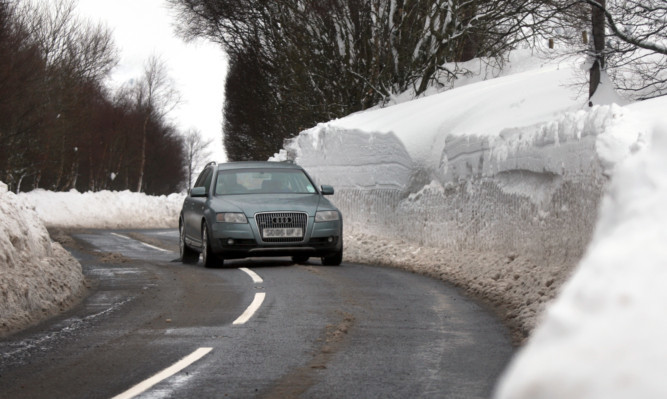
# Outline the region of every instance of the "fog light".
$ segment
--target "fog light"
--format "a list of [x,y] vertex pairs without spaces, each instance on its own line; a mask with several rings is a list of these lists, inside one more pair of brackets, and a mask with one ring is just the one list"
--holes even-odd
[[334,237],[329,237],[328,240],[329,243],[333,243],[334,239]]
[[231,239],[231,238],[227,240],[227,244],[230,245],[234,245],[235,241],[234,243],[234,239]]

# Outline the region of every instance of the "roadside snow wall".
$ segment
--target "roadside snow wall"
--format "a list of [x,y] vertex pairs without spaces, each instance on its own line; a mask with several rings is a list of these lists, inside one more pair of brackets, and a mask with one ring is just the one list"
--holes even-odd
[[623,130],[629,132],[647,121],[660,118],[640,142],[633,146],[634,155],[620,164],[615,171],[601,204],[600,215],[592,241],[584,257],[556,300],[548,307],[541,323],[505,371],[494,397],[500,399],[567,398],[578,399],[667,398],[667,348],[664,344],[667,328],[665,313],[667,306],[667,246],[667,118],[663,115],[667,106],[667,96],[632,105],[633,111],[642,111],[644,116],[624,125]]
[[84,280],[80,264],[58,243],[52,242],[47,231],[34,209],[27,207],[12,193],[7,191],[7,186],[0,181],[0,337],[29,325],[65,309],[84,292]]
[[410,269],[455,283],[499,309],[513,330],[516,342],[522,341],[534,327],[538,316],[581,258],[592,236],[600,198],[616,159],[629,153],[627,140],[636,140],[637,135],[622,140],[605,133],[608,126],[623,116],[623,107],[605,106],[588,111],[565,113],[553,121],[524,127],[504,129],[497,135],[442,135],[430,144],[430,156],[415,158],[395,134],[343,128],[334,121],[303,132],[288,145],[282,155],[305,167],[318,182],[335,186],[336,192],[332,199],[345,216],[346,261],[382,263]]
[[508,129],[496,137],[450,136],[445,139],[438,165],[421,165],[411,158],[394,135],[343,131],[338,128],[321,125],[300,135],[293,145],[297,155],[296,161],[314,175],[318,181],[334,185],[337,190],[335,201],[343,210],[351,230],[382,236],[390,232],[392,237],[425,245],[521,253],[558,253],[567,258],[579,258],[589,240],[596,217],[597,202],[606,179],[595,149],[597,132],[603,131],[610,108],[604,108],[592,113],[572,113],[553,123],[521,129]]
[[64,228],[130,229],[135,228],[177,228],[179,214],[186,194],[175,193],[165,196],[150,196],[143,193],[138,193],[127,191],[118,192],[106,191],[81,193],[75,190],[67,192],[55,192],[39,189],[17,195],[24,202],[33,206],[46,226]]

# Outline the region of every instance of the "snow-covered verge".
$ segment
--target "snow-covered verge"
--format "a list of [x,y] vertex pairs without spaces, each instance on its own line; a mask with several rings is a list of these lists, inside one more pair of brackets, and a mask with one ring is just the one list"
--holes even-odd
[[85,290],[81,266],[60,244],[52,242],[45,227],[32,207],[26,205],[15,195],[7,190],[7,186],[0,181],[0,337],[27,326],[65,309],[79,298]]

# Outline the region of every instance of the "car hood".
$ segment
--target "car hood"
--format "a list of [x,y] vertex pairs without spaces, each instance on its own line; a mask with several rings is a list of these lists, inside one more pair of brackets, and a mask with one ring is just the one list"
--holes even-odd
[[222,197],[216,197],[214,206],[218,212],[232,211],[236,212],[243,211],[249,218],[260,212],[285,211],[291,211],[304,212],[313,217],[321,204],[326,209],[335,209],[328,201],[317,194],[254,194],[252,195],[230,195]]

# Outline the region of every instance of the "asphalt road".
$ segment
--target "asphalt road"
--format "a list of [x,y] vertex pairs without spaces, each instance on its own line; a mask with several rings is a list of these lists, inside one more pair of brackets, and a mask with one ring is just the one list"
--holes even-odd
[[177,232],[173,230],[144,231],[78,231],[71,234],[74,239],[67,246],[81,262],[91,288],[88,296],[80,305],[68,313],[0,341],[0,398],[8,398],[337,398],[487,398],[514,351],[507,331],[489,311],[458,293],[456,289],[435,280],[394,269],[347,264],[337,267],[323,267],[316,260],[307,265],[294,265],[282,258],[235,261],[231,269],[207,269],[200,265],[184,265],[177,261]]

